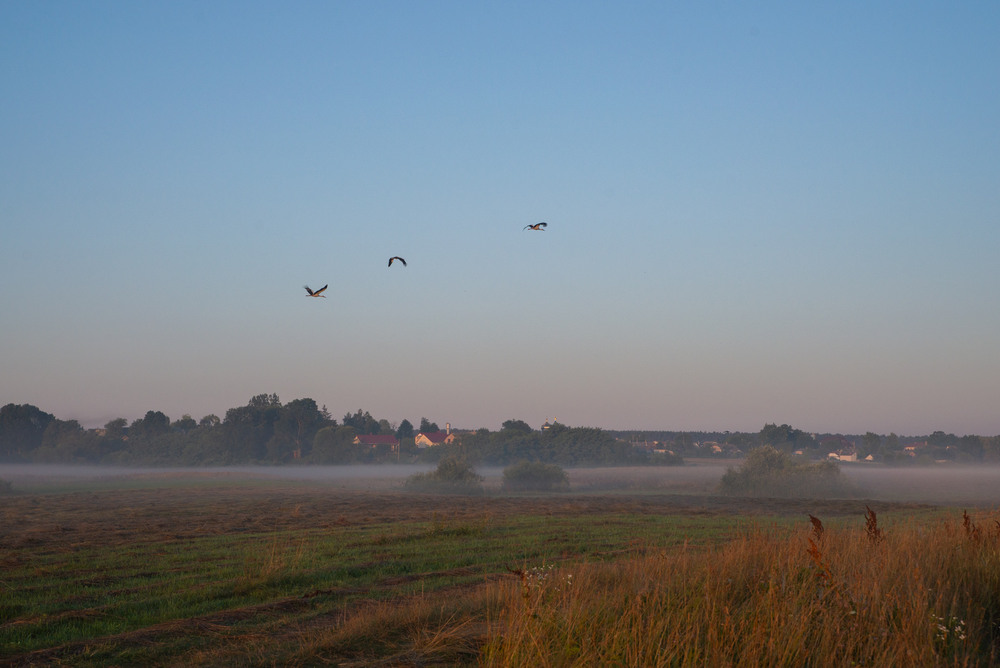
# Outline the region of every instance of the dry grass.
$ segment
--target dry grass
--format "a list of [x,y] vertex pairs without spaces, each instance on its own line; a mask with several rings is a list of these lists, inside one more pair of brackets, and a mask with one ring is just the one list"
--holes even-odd
[[368,602],[358,606],[324,629],[312,629],[303,634],[303,641],[298,651],[287,659],[292,663],[329,663],[343,666],[476,665],[486,636],[486,611],[499,605],[498,588],[486,586],[468,586],[447,591],[402,598],[394,601]]
[[782,666],[825,665],[865,665],[870,666],[995,665],[1000,655],[1000,530],[978,528],[994,522],[970,517],[929,527],[914,523],[887,531],[877,526],[876,514],[869,509],[864,527],[825,531],[819,518],[791,535],[761,530],[749,532],[722,546],[633,557],[613,563],[589,563],[577,567],[518,572],[518,579],[507,583],[493,634],[487,643],[482,661],[489,666],[645,665],[650,666],[757,665]]

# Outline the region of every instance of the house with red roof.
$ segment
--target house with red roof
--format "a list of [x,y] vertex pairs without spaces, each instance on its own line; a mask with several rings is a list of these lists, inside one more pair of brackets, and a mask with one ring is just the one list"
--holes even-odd
[[375,435],[367,434],[355,435],[353,443],[357,445],[365,445],[374,448],[380,445],[387,445],[394,449],[398,447],[399,441],[394,435],[388,434],[379,434]]

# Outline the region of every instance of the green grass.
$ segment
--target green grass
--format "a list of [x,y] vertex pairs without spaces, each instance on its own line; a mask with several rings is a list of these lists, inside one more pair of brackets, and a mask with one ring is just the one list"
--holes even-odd
[[[730,510],[681,506],[665,497],[644,496],[641,502],[614,497],[462,498],[358,493],[292,485],[212,486],[199,479],[194,485],[20,496],[0,506],[7,531],[0,538],[0,663],[96,665],[290,665],[323,662],[476,663],[505,604],[502,582],[517,580],[512,573],[538,567],[571,568],[580,564],[618,564],[679,551],[690,555],[715,549],[755,530],[790,532],[806,518],[807,506],[784,505],[785,515],[740,516],[744,501],[733,502]],[[835,529],[836,516],[825,521]]]
[[133,631],[180,620],[264,605],[263,609],[246,613],[243,625],[266,625],[271,612],[265,607],[293,599],[306,602],[296,614],[317,614],[358,601],[389,600],[408,595],[484,581],[486,577],[526,563],[548,563],[585,556],[608,558],[638,549],[663,548],[689,541],[702,542],[725,540],[742,521],[731,518],[702,518],[615,514],[580,517],[538,517],[530,515],[453,520],[442,514],[429,522],[392,522],[356,527],[216,535],[199,538],[138,540],[110,549],[99,545],[67,546],[63,549],[21,554],[5,568],[0,593],[0,657]]

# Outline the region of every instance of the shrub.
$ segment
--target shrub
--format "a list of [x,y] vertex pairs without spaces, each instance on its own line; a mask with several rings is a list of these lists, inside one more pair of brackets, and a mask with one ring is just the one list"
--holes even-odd
[[567,475],[561,467],[555,464],[548,464],[537,462],[522,461],[504,469],[502,487],[506,491],[563,491],[569,489],[569,483]]
[[463,457],[452,455],[445,457],[440,461],[436,470],[431,472],[415,474],[407,478],[404,488],[410,491],[440,493],[476,495],[483,494],[482,476],[476,474],[471,465]]
[[829,461],[811,463],[795,461],[791,456],[770,446],[761,446],[750,451],[741,467],[737,469],[730,468],[722,477],[719,488],[721,493],[728,495],[743,496],[808,497],[814,498],[848,496],[855,496],[855,489],[842,475],[839,467],[835,462]]

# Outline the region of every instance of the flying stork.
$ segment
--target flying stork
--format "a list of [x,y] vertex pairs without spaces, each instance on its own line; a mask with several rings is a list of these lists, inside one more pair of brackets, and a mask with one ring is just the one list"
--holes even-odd
[[530,229],[536,231],[545,231],[544,228],[548,226],[546,222],[541,222],[536,224],[530,224],[525,226],[524,230]]
[[403,267],[407,265],[406,261],[401,257],[397,256],[394,256],[389,259],[388,264],[387,266],[391,267],[393,261],[397,260],[402,263]]
[[304,287],[308,294],[305,296],[310,297],[327,297],[321,293],[327,289],[328,284],[315,291],[311,290],[308,286],[304,286]]

